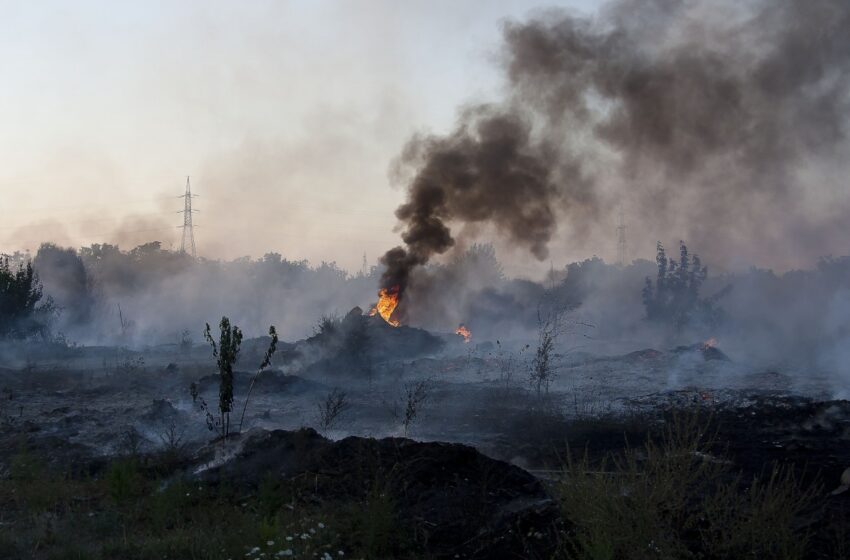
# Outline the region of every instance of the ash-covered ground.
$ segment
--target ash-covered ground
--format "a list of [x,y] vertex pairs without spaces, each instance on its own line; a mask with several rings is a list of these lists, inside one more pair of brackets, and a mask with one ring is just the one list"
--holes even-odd
[[[363,320],[371,351],[366,356],[353,356],[327,332],[293,343],[281,342],[272,366],[258,375],[245,412],[243,432],[257,427],[266,430],[314,427],[333,440],[351,435],[369,437],[405,436],[425,441],[445,441],[472,445],[490,456],[533,469],[549,468],[547,461],[570,438],[572,422],[653,413],[676,407],[694,407],[709,411],[751,411],[755,418],[763,407],[779,402],[790,408],[808,403],[833,403],[829,377],[757,367],[723,351],[721,343],[712,340],[671,348],[648,348],[612,355],[584,340],[582,350],[553,352],[550,379],[538,388],[532,378],[536,340],[468,341],[453,333],[433,333],[409,327],[394,328],[355,309],[345,320]],[[21,432],[32,441],[62,441],[61,448],[91,457],[115,455],[130,445],[151,453],[176,437],[188,446],[200,446],[216,435],[207,428],[202,401],[215,413],[219,387],[217,370],[209,345],[196,344],[182,347],[174,345],[137,349],[117,347],[71,347],[46,351],[35,346],[23,367],[0,369],[4,449],[11,452]],[[236,366],[234,417],[241,414],[249,386],[269,340],[261,338],[245,341]],[[823,418],[815,417],[798,427],[803,432],[843,423],[843,401],[835,401]],[[322,410],[329,394],[343,394],[341,413],[323,422]],[[419,386],[421,393],[411,417],[405,422],[408,391]],[[845,433],[834,444],[841,448]]]
[[[209,344],[166,345],[146,348],[20,345],[6,346],[11,366],[0,370],[2,392],[0,454],[3,478],[16,481],[22,453],[62,476],[112,480],[115,461],[137,456],[161,478],[154,496],[187,477],[200,488],[233,488],[246,501],[262,495],[269,476],[308,487],[310,504],[359,504],[368,511],[372,481],[387,477],[394,522],[412,532],[412,552],[399,546],[366,557],[396,554],[407,557],[542,558],[558,553],[573,525],[558,496],[570,454],[577,450],[595,465],[651,439],[680,413],[702,415],[715,438],[694,454],[707,464],[724,464],[746,481],[784,465],[800,492],[810,492],[802,522],[812,530],[805,557],[826,558],[837,545],[831,536],[847,519],[842,473],[850,464],[850,402],[832,399],[830,377],[752,366],[711,340],[668,348],[643,348],[624,353],[604,351],[604,344],[589,339],[580,325],[563,336],[550,357],[545,382],[535,378],[540,339],[484,340],[402,326],[396,328],[355,308],[342,319],[325,319],[312,337],[294,342],[280,341],[270,367],[257,374],[269,337],[245,339],[235,369],[232,435],[226,440],[208,426],[207,410],[216,419],[220,377]],[[6,530],[22,523],[18,499],[11,498]],[[107,515],[93,505],[89,516]]]

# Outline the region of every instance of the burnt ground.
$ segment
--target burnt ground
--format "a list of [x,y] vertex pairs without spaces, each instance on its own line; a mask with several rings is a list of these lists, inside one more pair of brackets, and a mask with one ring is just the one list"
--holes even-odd
[[[16,460],[23,452],[63,476],[105,479],[117,458],[138,457],[164,482],[187,477],[212,488],[224,485],[240,495],[254,496],[269,476],[306,486],[297,493],[312,508],[330,504],[371,504],[377,494],[391,496],[393,517],[411,538],[393,549],[398,556],[543,558],[558,550],[560,536],[574,521],[561,516],[551,485],[559,476],[567,453],[586,453],[592,462],[640,445],[683,411],[704,415],[707,431],[715,435],[710,455],[729,462],[744,480],[766,475],[775,463],[790,466],[801,485],[816,490],[817,505],[799,522],[814,533],[809,557],[834,557],[827,533],[844,520],[850,493],[831,495],[850,462],[850,402],[829,399],[829,388],[816,377],[744,365],[718,348],[695,345],[664,350],[646,349],[620,355],[577,353],[555,356],[556,378],[540,395],[527,383],[528,357],[524,344],[465,344],[452,334],[436,335],[414,329],[387,330],[379,324],[373,337],[395,336],[397,350],[358,361],[327,336],[284,345],[273,369],[259,376],[247,411],[244,435],[214,445],[198,400],[216,403],[217,382],[207,348],[73,348],[58,356],[42,356],[0,369],[0,476],[11,481]],[[322,435],[302,427],[319,427],[319,404],[334,388],[346,392],[347,409]],[[406,428],[403,422],[406,389],[418,381],[427,381],[427,396]],[[238,367],[258,363],[266,341],[247,341]],[[240,368],[235,381],[236,407],[239,412],[252,374]],[[200,399],[192,400],[189,384],[197,385]],[[20,520],[0,519],[4,531]],[[176,452],[164,465],[158,458],[168,451]]]

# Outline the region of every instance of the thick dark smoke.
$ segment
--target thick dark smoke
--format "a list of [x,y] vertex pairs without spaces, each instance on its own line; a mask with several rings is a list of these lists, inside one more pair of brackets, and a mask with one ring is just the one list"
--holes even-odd
[[557,154],[543,144],[533,141],[531,124],[519,114],[505,112],[496,107],[480,106],[465,112],[455,133],[445,137],[414,138],[408,145],[400,161],[401,165],[415,167],[418,171],[409,186],[408,201],[397,209],[396,216],[407,226],[402,236],[407,248],[396,247],[386,253],[382,261],[387,267],[383,282],[385,289],[397,286],[404,292],[412,267],[424,264],[435,254],[442,254],[455,244],[446,221],[458,221],[466,223],[489,222],[494,224],[514,241],[542,259],[547,256],[547,244],[556,226],[554,203],[561,195],[553,180],[552,170],[557,164]]
[[451,135],[412,138],[399,159],[399,168],[409,176],[407,202],[398,209],[405,245],[386,253],[383,286],[406,285],[411,269],[448,250],[455,243],[450,226],[489,223],[509,241],[543,259],[557,226],[577,245],[601,230],[600,217],[608,218],[622,199],[637,222],[632,231],[650,241],[672,235],[694,241],[711,260],[725,257],[732,250],[796,265],[803,251],[811,258],[839,250],[841,220],[848,203],[836,184],[824,184],[823,177],[835,176],[847,151],[846,128],[850,96],[850,3],[845,0],[753,0],[737,2],[711,0],[622,0],[604,6],[594,20],[554,11],[525,23],[505,25],[505,66],[509,93],[503,103],[466,109]]

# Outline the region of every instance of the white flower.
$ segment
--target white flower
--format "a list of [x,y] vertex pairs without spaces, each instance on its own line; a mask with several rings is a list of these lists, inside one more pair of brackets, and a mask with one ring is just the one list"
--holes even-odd
[[324,523],[320,523],[322,522],[318,523],[318,527],[321,529],[324,529],[325,527]]
[[293,539],[293,537],[291,536],[287,536],[286,539],[288,541],[292,541]]
[[276,543],[272,540],[269,540],[266,542],[267,546],[272,546]]
[[310,528],[309,530],[310,534],[315,534],[316,532],[317,531],[313,528]]
[[339,549],[338,554],[340,557],[344,556],[344,551],[340,550]]
[[288,556],[292,556],[294,554],[293,553],[292,549],[286,549],[278,552],[276,555],[280,557]]

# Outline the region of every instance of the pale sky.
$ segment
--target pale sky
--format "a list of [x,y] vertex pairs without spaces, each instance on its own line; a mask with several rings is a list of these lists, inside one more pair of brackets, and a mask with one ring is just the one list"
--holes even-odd
[[[191,175],[196,207],[196,239],[200,255],[213,258],[258,257],[269,250],[312,261],[334,260],[347,269],[358,269],[365,250],[371,262],[399,240],[393,211],[404,195],[388,183],[387,167],[414,131],[447,132],[461,104],[499,98],[501,83],[498,61],[501,25],[506,19],[520,19],[559,2],[427,0],[271,1],[129,1],[0,1],[0,219],[0,251],[35,250],[43,240],[76,247],[98,242],[119,243],[125,250],[151,239],[179,247],[184,176]],[[582,12],[595,9],[596,1],[576,0],[559,3]]]

